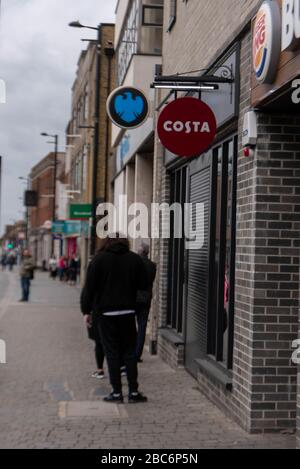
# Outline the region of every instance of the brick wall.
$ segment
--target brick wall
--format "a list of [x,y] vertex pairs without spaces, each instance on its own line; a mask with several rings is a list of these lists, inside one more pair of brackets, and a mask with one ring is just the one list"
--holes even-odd
[[[252,390],[254,398],[262,397],[265,406],[263,417],[269,419],[268,425],[282,428],[295,426],[296,412],[296,391],[297,369],[291,364],[292,341],[296,339],[298,334],[299,256],[300,196],[298,192],[300,185],[300,140],[298,136],[300,129],[300,117],[264,115],[260,119],[258,152],[256,174],[256,235],[254,291],[253,318],[256,328],[253,332],[253,374],[256,378]],[[259,418],[252,423],[256,426],[261,425]]]
[[[186,3],[177,0],[177,17],[176,22],[170,33],[164,34],[164,56],[163,60],[164,74],[193,70],[207,67],[211,62],[214,57],[220,55],[226,46],[249,19],[262,2],[262,0],[190,0]],[[164,13],[165,17],[165,24],[164,29],[166,32],[169,21],[170,0],[166,0]]]
[[300,449],[300,370],[298,373],[298,385],[297,402],[297,448]]
[[[108,170],[111,166],[108,161],[106,162],[107,155],[106,154],[107,150],[110,156],[111,130],[111,124],[108,118],[106,110],[106,105],[107,99],[112,90],[116,87],[116,70],[115,59],[114,57],[110,59],[105,55],[105,47],[108,47],[109,42],[114,42],[114,25],[102,25],[102,39],[101,62],[101,74],[100,97],[100,104],[99,121],[100,125],[99,138],[98,176],[97,185],[98,197],[107,199],[111,197],[109,185],[110,175],[108,174]],[[111,59],[110,84],[109,83],[109,63]],[[108,168],[106,167],[106,163],[108,163]],[[108,128],[108,135],[107,132],[107,126]],[[107,144],[110,146],[107,148]]]

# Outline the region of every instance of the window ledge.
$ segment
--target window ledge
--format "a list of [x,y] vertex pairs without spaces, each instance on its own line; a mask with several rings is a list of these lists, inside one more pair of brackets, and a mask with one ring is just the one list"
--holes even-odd
[[218,384],[222,386],[226,391],[232,391],[232,372],[225,369],[219,364],[213,360],[208,357],[203,358],[195,360],[195,361],[198,366],[200,371],[207,375],[210,378]]
[[185,343],[182,337],[175,332],[174,330],[166,328],[162,329],[161,328],[159,332],[162,337],[175,346],[184,345]]

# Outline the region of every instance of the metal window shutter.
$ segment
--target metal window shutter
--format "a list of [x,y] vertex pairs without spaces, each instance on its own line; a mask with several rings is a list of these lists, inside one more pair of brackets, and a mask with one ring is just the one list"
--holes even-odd
[[[205,207],[205,223],[204,230],[205,241],[202,249],[189,251],[188,278],[187,320],[186,339],[186,365],[193,373],[194,369],[194,360],[201,357],[207,351],[207,310],[208,276],[209,250],[209,223],[210,201],[210,181],[211,177],[210,166],[206,168],[190,177],[190,198],[189,202],[193,204],[200,203],[204,203]],[[195,227],[196,210],[193,210],[193,226]]]

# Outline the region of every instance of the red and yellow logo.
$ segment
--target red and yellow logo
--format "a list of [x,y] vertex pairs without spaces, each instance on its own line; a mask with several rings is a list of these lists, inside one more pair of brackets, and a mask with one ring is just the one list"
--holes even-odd
[[257,79],[260,80],[266,68],[267,58],[268,54],[267,33],[268,35],[266,20],[266,14],[264,10],[261,10],[258,15],[254,28],[253,51],[253,59],[254,67]]
[[281,44],[281,18],[279,4],[275,1],[265,0],[258,12],[253,27],[253,65],[257,81],[260,83],[266,83],[271,84],[275,79],[279,63]]

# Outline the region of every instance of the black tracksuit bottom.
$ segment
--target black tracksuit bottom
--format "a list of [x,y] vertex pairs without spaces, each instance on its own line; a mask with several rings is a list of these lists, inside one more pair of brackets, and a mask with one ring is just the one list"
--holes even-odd
[[121,373],[120,368],[125,363],[129,390],[129,393],[138,392],[138,386],[137,378],[138,374],[137,367],[136,349],[137,335],[135,317],[135,313],[121,316],[109,316],[101,315],[98,320],[98,326],[107,361],[112,388],[114,393],[118,394],[122,394],[122,390]]

